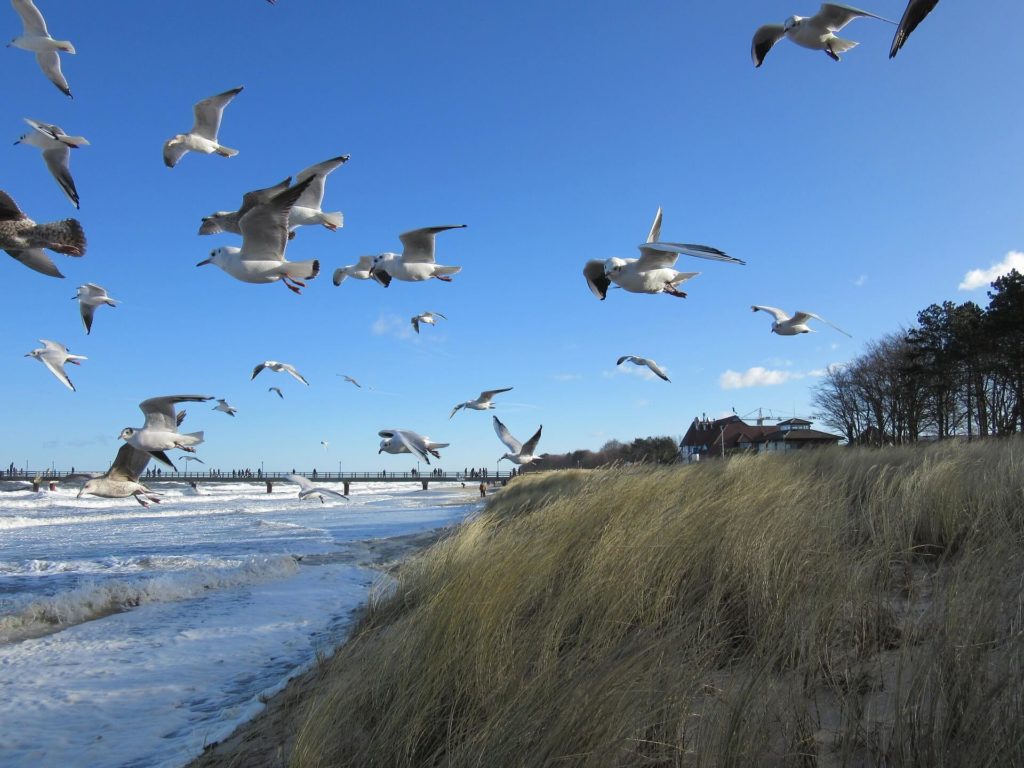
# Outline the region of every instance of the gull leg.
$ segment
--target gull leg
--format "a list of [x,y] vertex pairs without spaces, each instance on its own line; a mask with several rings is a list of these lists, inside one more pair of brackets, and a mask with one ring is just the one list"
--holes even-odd
[[195,453],[196,449],[190,446],[176,445],[175,447],[187,452],[191,453]]
[[680,298],[686,298],[687,294],[684,292],[677,289],[670,284],[666,284],[665,289],[664,287],[663,291],[668,294]]
[[282,282],[288,289],[297,294],[301,294],[300,288],[292,285],[288,277],[282,277]]
[[832,59],[837,62],[840,62],[840,57],[832,50],[830,45],[827,45],[825,49],[825,53]]
[[448,276],[436,275],[434,275],[435,278],[445,282],[452,282],[452,278]]

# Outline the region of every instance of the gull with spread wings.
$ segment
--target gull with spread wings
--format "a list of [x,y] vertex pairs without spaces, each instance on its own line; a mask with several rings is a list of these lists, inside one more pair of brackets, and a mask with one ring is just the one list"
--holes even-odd
[[812,319],[826,323],[849,338],[851,335],[829,321],[814,313],[803,311],[797,311],[792,317],[780,309],[768,306],[754,305],[750,308],[755,312],[763,311],[772,315],[774,319],[771,328],[771,332],[783,336],[792,336],[815,331],[806,324]]
[[223,146],[219,143],[218,136],[224,109],[244,87],[238,87],[200,101],[194,105],[194,125],[188,133],[175,135],[164,143],[163,156],[165,165],[172,169],[187,152],[194,151],[209,154],[215,153],[223,157],[232,157],[238,154],[238,150]]

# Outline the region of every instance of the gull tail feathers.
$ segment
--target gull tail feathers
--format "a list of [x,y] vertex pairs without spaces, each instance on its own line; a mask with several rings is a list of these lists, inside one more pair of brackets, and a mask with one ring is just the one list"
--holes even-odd
[[223,157],[233,157],[240,153],[238,150],[223,146],[218,146],[216,150],[215,150],[217,154]]
[[204,442],[204,431],[197,431],[199,432],[187,433],[182,433],[180,436],[180,443],[183,445],[195,445]]
[[839,54],[844,53],[852,49],[858,45],[858,42],[837,37],[833,37],[828,44],[828,49],[838,61]]
[[322,212],[320,218],[320,223],[325,227],[333,231],[344,226],[344,217],[342,212]]
[[313,279],[319,274],[320,268],[320,263],[318,259],[296,262],[288,262],[284,264],[283,269],[284,275],[293,280]]
[[36,225],[28,234],[33,246],[48,248],[59,253],[72,256],[81,256],[85,254],[86,248],[86,238],[81,224],[75,219],[67,219],[61,221]]

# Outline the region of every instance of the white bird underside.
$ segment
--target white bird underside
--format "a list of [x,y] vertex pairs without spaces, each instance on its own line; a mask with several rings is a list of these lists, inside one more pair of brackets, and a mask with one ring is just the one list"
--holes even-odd
[[56,40],[49,35],[45,21],[41,13],[31,0],[12,0],[12,5],[21,18],[24,33],[9,44],[15,47],[35,53],[37,63],[49,80],[68,97],[72,97],[70,89],[61,69],[58,51],[75,54],[74,46],[68,41]]
[[84,356],[71,354],[66,347],[58,342],[45,339],[38,340],[43,344],[43,348],[33,350],[25,356],[34,357],[45,365],[50,372],[70,390],[77,391],[64,369],[66,363],[78,365],[79,361],[89,359]]
[[87,335],[91,334],[91,329],[96,308],[103,305],[116,307],[116,301],[109,296],[103,287],[93,283],[87,283],[78,287],[76,297],[79,302],[80,313]]
[[224,109],[238,93],[242,92],[243,86],[203,99],[194,105],[194,123],[192,129],[186,134],[178,134],[165,142],[163,153],[165,165],[172,169],[188,151],[195,151],[207,154],[216,153],[227,158],[238,154],[237,150],[222,146],[217,142]]
[[324,496],[326,495],[349,500],[348,496],[336,491],[320,486],[314,485],[310,480],[300,475],[292,474],[288,476],[289,480],[299,485],[300,489],[298,496],[301,500],[316,496],[320,497],[321,502],[324,503]]
[[379,437],[386,438],[381,441],[378,453],[385,452],[393,454],[408,453],[412,454],[429,465],[431,454],[436,458],[440,458],[439,448],[447,447],[449,443],[438,443],[431,441],[428,437],[409,430],[386,429],[378,432]]
[[251,380],[256,378],[259,373],[266,369],[279,373],[286,373],[306,385],[309,385],[308,381],[299,373],[295,367],[289,364],[269,360],[261,363],[255,366],[252,373]]
[[825,323],[841,333],[852,338],[849,333],[817,314],[804,311],[798,311],[791,317],[785,312],[778,308],[762,305],[751,305],[752,312],[763,311],[771,315],[774,319],[772,331],[779,335],[797,335],[801,333],[814,332],[806,323],[812,319]]
[[187,433],[178,433],[178,426],[183,415],[175,412],[175,405],[182,402],[205,402],[213,399],[213,396],[197,395],[174,395],[149,398],[140,403],[139,407],[145,416],[144,426],[140,428],[126,427],[118,437],[137,449],[145,451],[159,461],[176,470],[165,451],[177,448],[188,451],[195,450],[191,447],[203,442],[203,432]]
[[535,454],[536,447],[541,437],[543,426],[539,427],[537,431],[525,444],[521,443],[511,434],[507,428],[495,415],[492,420],[495,431],[500,440],[510,451],[501,457],[518,465],[524,465],[530,463],[538,458]]
[[410,230],[399,236],[404,248],[402,254],[386,253],[375,256],[371,276],[386,288],[393,278],[408,282],[418,282],[436,278],[449,283],[451,276],[461,271],[461,267],[440,265],[435,261],[435,239],[437,234],[447,230],[466,227],[466,225],[447,225]]
[[651,370],[655,375],[667,382],[671,381],[663,369],[653,360],[633,355],[626,355],[618,358],[617,365],[622,365],[623,362],[629,362],[641,367],[645,366]]
[[495,407],[491,400],[498,394],[513,390],[511,387],[492,390],[482,391],[478,398],[458,404],[454,407],[450,414],[450,420],[460,409],[485,410],[492,409]]

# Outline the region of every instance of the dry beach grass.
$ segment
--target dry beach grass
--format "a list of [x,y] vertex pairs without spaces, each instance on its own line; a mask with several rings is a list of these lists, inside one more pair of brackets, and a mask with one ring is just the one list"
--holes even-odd
[[1024,558],[1024,441],[1012,440],[873,451],[833,449],[782,456],[742,457],[687,467],[568,471],[521,476],[459,530],[401,566],[395,587],[372,602],[349,642],[324,664],[286,728],[296,737],[287,762],[296,766],[677,766],[822,765],[979,766],[1024,764],[1022,581]]

